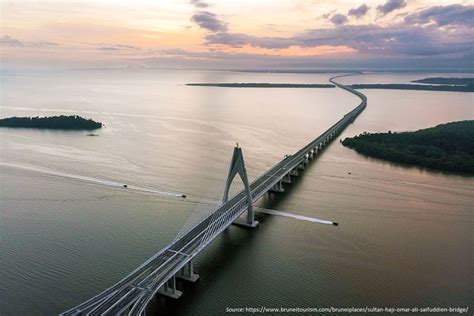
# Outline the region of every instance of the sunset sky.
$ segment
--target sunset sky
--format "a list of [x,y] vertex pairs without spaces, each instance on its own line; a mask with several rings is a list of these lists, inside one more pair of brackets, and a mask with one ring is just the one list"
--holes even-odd
[[121,67],[157,67],[235,69],[310,69],[333,68],[397,69],[451,69],[474,70],[474,1],[382,0],[238,0],[183,0],[125,1],[119,0],[63,1],[1,0],[1,14],[0,44],[3,67],[12,66]]

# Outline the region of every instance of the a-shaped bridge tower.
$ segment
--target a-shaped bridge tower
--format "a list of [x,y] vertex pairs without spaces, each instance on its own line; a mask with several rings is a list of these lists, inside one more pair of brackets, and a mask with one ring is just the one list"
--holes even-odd
[[235,224],[253,228],[258,225],[258,221],[255,221],[254,216],[254,212],[250,186],[249,184],[243,155],[242,150],[237,143],[236,147],[234,149],[232,157],[228,175],[225,187],[223,199],[223,203],[228,203],[228,198],[229,190],[233,180],[237,174],[239,175],[243,183],[248,203],[246,220],[244,220],[239,217],[234,223]]

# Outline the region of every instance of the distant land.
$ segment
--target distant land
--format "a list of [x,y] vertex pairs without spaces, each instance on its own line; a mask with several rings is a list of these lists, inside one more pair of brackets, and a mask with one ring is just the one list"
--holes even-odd
[[408,84],[353,84],[348,86],[354,89],[387,89],[406,90],[410,90],[433,91],[441,91],[462,92],[474,92],[474,85],[464,85],[460,86],[456,85],[430,85]]
[[[408,90],[437,91],[468,92],[474,92],[474,85],[432,85],[410,84],[353,84],[348,86],[354,89],[385,89]],[[284,83],[187,83],[186,86],[205,86],[212,87],[235,88],[334,88],[335,86],[331,84],[306,84]]]
[[434,169],[459,173],[474,174],[474,120],[469,120],[442,124],[435,127],[420,130],[412,132],[388,133],[364,133],[354,137],[344,139],[343,145],[356,150],[356,151],[365,155],[390,161],[413,165]]
[[436,84],[455,85],[474,85],[474,78],[452,78],[436,77],[432,77],[430,78],[426,78],[418,80],[414,80],[410,82],[414,82],[419,83]]
[[53,129],[70,130],[92,130],[101,128],[103,125],[102,123],[94,121],[90,119],[86,119],[79,116],[71,115],[73,116],[68,116],[60,115],[62,116],[40,117],[12,117],[8,118],[0,119],[0,127],[21,128]]
[[243,88],[334,88],[336,85],[328,84],[302,84],[280,83],[187,83],[186,86],[203,86],[220,87]]

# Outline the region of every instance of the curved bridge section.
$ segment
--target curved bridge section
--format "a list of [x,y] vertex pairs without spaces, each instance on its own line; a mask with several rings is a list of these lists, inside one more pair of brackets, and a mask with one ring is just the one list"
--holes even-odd
[[335,81],[340,76],[329,79],[331,83],[361,98],[360,104],[333,125],[322,134],[295,153],[286,157],[252,183],[248,184],[243,159],[240,148],[234,149],[233,161],[229,175],[233,177],[237,171],[241,176],[246,188],[228,201],[225,197],[222,204],[213,211],[210,215],[169,245],[161,250],[124,278],[108,289],[83,303],[61,314],[62,315],[144,315],[148,304],[157,293],[178,299],[181,293],[176,287],[176,277],[192,282],[196,281],[199,276],[193,272],[192,259],[198,254],[224,230],[230,225],[238,220],[244,212],[248,211],[246,222],[240,223],[246,226],[255,227],[257,223],[253,219],[253,203],[269,191],[284,192],[283,183],[291,183],[291,177],[296,176],[303,170],[309,161],[316,155],[364,110],[367,104],[367,98],[361,93]]

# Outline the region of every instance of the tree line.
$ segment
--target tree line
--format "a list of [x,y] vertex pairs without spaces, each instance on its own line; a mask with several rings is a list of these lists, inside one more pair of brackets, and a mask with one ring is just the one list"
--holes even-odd
[[411,132],[406,132],[394,133],[390,131],[387,133],[369,133],[365,132],[357,136],[351,138],[347,138],[343,141],[343,145],[356,150],[358,152],[373,157],[401,163],[410,164],[433,169],[463,173],[474,174],[474,120],[466,121],[452,122],[434,127]]
[[94,121],[90,119],[86,119],[76,115],[67,116],[61,115],[62,116],[42,117],[12,117],[8,118],[0,119],[0,127],[23,128],[55,129],[74,130],[91,130],[100,128],[104,125],[102,123]]

